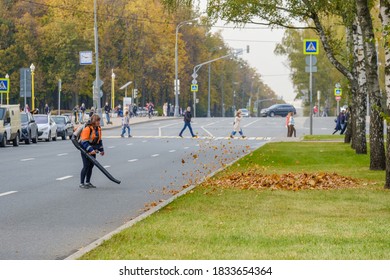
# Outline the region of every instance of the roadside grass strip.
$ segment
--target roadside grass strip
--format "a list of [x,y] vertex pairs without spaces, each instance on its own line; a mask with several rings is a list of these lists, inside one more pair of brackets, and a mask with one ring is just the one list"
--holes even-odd
[[[85,254],[80,259],[115,260],[265,260],[390,260],[390,192],[384,189],[385,171],[369,171],[369,155],[358,155],[351,149],[349,144],[330,142],[282,142],[280,143],[268,143],[255,151],[242,158],[153,214],[115,235],[93,250]],[[258,178],[266,178],[268,183],[263,182]]]

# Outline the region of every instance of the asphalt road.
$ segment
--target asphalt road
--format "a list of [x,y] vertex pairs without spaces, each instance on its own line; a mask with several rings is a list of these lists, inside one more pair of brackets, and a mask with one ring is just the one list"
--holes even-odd
[[[268,142],[285,136],[284,118],[247,118],[242,121],[242,127],[247,139],[231,139],[227,137],[231,131],[233,118],[197,118],[192,124],[194,131],[200,138],[192,140],[188,131],[183,134],[184,138],[177,137],[184,123],[179,119],[142,123],[132,126],[132,138],[120,138],[120,129],[116,128],[104,131],[103,138],[106,154],[97,158],[112,175],[123,182],[119,185],[108,180],[98,169],[94,168],[92,181],[98,188],[86,190],[78,188],[81,165],[80,154],[68,139],[48,143],[44,142],[16,147],[9,146],[0,150],[3,165],[0,169],[0,259],[48,259],[63,259],[83,247],[141,214],[152,205],[159,201],[170,197],[176,192],[181,190],[183,185],[199,183],[205,176]],[[330,134],[334,127],[333,118],[318,118],[315,123],[314,134]],[[309,133],[309,119],[296,117],[297,137]]]

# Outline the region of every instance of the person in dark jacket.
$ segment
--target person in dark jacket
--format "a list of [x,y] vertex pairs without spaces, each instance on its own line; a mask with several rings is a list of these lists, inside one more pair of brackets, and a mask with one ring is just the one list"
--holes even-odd
[[[100,155],[104,156],[104,150],[103,146],[101,129],[100,124],[100,116],[94,113],[88,123],[82,131],[80,135],[80,142],[81,148],[85,150],[90,155],[95,158],[97,153],[100,153]],[[80,178],[80,183],[79,187],[84,189],[97,188],[90,181],[92,174],[92,170],[95,164],[89,160],[82,152],[81,154],[83,163],[83,167],[81,171]]]
[[342,130],[345,124],[345,118],[344,109],[342,109],[340,113],[335,121],[336,121],[336,126],[334,132],[331,134],[334,134],[339,131],[343,131]]
[[192,107],[188,106],[186,112],[184,114],[184,126],[179,135],[181,137],[183,137],[182,134],[187,127],[188,127],[193,138],[195,138],[197,137],[193,132],[191,125],[191,120],[192,116],[191,112],[191,108]]

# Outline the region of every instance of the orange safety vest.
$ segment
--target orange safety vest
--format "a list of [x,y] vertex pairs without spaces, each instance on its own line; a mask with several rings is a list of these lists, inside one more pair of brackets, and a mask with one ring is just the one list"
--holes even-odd
[[98,130],[98,139],[94,139],[96,138],[96,135],[94,127],[90,126],[86,126],[82,131],[80,136],[80,140],[83,141],[89,141],[87,142],[96,144],[100,142],[102,138],[101,128],[99,125]]

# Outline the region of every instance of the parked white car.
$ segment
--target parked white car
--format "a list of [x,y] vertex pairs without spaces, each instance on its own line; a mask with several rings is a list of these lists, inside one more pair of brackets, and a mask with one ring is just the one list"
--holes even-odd
[[41,139],[47,141],[52,141],[50,140],[56,141],[57,139],[57,126],[55,122],[51,117],[50,115],[40,114],[35,114],[34,117],[35,121],[38,126],[38,139]]

